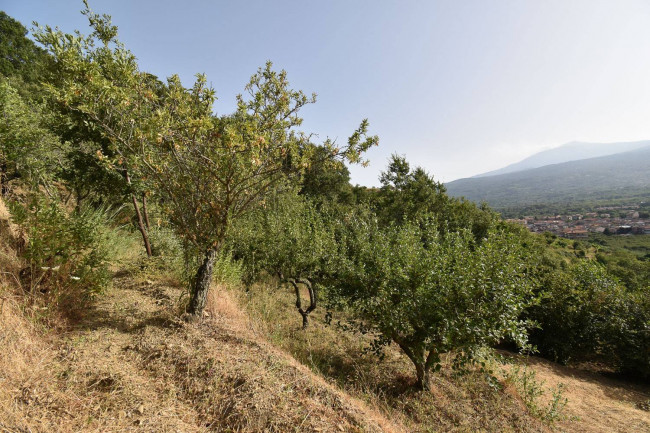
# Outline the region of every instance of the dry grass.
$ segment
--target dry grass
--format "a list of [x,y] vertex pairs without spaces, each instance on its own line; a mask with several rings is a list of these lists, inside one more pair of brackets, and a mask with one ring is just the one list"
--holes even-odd
[[[50,426],[54,430],[54,424],[48,423],[46,413],[57,407],[62,400],[62,396],[56,384],[53,365],[55,353],[32,323],[25,319],[17,303],[5,288],[0,288],[0,292],[6,296],[0,301],[0,371],[0,431],[12,431],[11,429],[24,424],[27,420],[32,428],[46,427],[41,431],[47,431]],[[35,406],[39,406],[39,411],[32,410]]]
[[[99,301],[73,329],[53,339],[51,345],[34,330],[31,338],[19,333],[33,332],[17,311],[12,312],[12,331],[2,333],[4,340],[12,342],[11,350],[7,351],[0,368],[14,362],[15,369],[3,369],[1,398],[0,431],[114,432],[133,431],[169,432],[283,432],[294,431],[351,432],[395,432],[404,431],[370,409],[314,375],[306,368],[256,335],[247,318],[227,292],[220,293],[210,301],[210,317],[197,324],[187,324],[178,320],[179,288],[165,281],[122,273],[114,281],[114,289]],[[9,322],[3,320],[3,332]]]
[[[535,370],[537,377],[548,388],[553,388],[562,383],[565,388],[564,394],[569,400],[566,408],[567,420],[559,422],[557,427],[561,430],[582,433],[611,432],[623,433],[632,432],[650,432],[650,412],[641,409],[642,402],[650,400],[650,385],[606,377],[600,374],[562,366],[540,358],[531,358],[528,363]],[[549,395],[545,395],[544,400],[548,401]]]
[[[526,432],[549,431],[549,427],[531,415],[513,386],[495,392],[479,372],[457,377],[449,367],[434,376],[432,393],[414,391],[412,366],[400,352],[390,347],[381,363],[374,355],[363,353],[369,339],[324,325],[322,308],[316,311],[309,331],[300,330],[301,318],[293,306],[294,298],[290,291],[270,289],[271,285],[258,285],[248,292],[216,285],[209,298],[206,317],[199,323],[188,324],[180,320],[181,288],[157,269],[134,267],[137,271],[116,271],[112,290],[96,302],[77,323],[63,332],[46,332],[27,317],[7,280],[0,285],[0,432],[284,432],[396,432],[471,431]],[[648,413],[634,407],[635,402],[650,398],[647,388],[630,386],[594,375],[585,375],[547,363],[532,364],[549,388],[559,381],[567,383],[570,415],[581,419],[557,424],[564,431],[648,431]],[[20,266],[8,247],[9,266]]]
[[506,380],[501,380],[502,390],[496,391],[490,387],[484,375],[475,372],[462,376],[455,375],[448,366],[433,376],[433,389],[430,394],[414,391],[411,386],[415,380],[412,364],[395,348],[388,348],[384,361],[379,361],[374,355],[362,353],[368,342],[368,338],[339,331],[335,327],[324,325],[324,311],[316,310],[311,329],[306,332],[300,330],[300,317],[293,305],[293,296],[290,290],[272,289],[270,285],[261,285],[238,297],[251,317],[252,327],[316,372],[336,384],[350,394],[366,401],[389,418],[400,422],[411,432],[448,431],[546,431],[550,430],[588,432],[615,432],[650,431],[649,413],[641,409],[643,402],[650,400],[650,387],[621,381],[565,367],[533,357],[528,361],[544,394],[536,403],[543,410],[547,410],[552,402],[552,392],[562,382],[565,387],[563,394],[569,401],[559,422],[550,425],[533,416],[524,402],[524,398],[512,383]]

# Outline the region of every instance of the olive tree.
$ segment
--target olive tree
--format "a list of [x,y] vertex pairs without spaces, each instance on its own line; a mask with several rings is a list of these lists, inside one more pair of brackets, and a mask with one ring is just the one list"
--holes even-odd
[[469,230],[441,233],[431,220],[422,219],[417,223],[406,223],[400,226],[394,225],[382,228],[374,219],[349,216],[341,229],[345,234],[341,243],[341,260],[332,290],[362,322],[364,326],[374,329],[379,335],[379,342],[397,344],[413,363],[417,374],[417,386],[428,389],[430,371],[440,368],[441,354],[454,351],[458,360],[469,359],[480,348],[485,348],[507,337],[524,346],[526,339],[526,328],[519,316],[531,297],[531,288],[526,275],[525,255],[513,236],[504,232],[492,231],[483,239],[478,242]]
[[[154,189],[175,230],[203,256],[193,280],[188,312],[194,316],[202,314],[212,277],[213,266],[221,249],[230,224],[259,203],[278,182],[306,169],[311,161],[314,148],[309,141],[309,136],[297,130],[302,122],[299,112],[302,107],[315,101],[315,96],[291,89],[284,71],[276,72],[269,62],[252,77],[243,94],[237,97],[237,110],[231,115],[217,116],[211,111],[216,92],[206,85],[206,78],[200,74],[192,88],[185,88],[177,76],[172,76],[163,90],[157,89],[150,75],[139,70],[135,57],[116,38],[118,29],[110,23],[110,16],[93,14],[87,7],[85,11],[94,32],[91,36],[69,35],[47,27],[38,31],[36,36],[52,53],[62,79],[50,89],[61,103],[84,116],[87,123],[101,132],[111,144],[110,155],[97,154],[123,172],[128,181],[134,172]],[[329,139],[323,143],[329,154],[352,163],[359,162],[364,151],[378,142],[377,137],[367,137],[368,122],[364,120],[345,145],[339,146]],[[140,218],[140,227],[144,237],[146,232]]]

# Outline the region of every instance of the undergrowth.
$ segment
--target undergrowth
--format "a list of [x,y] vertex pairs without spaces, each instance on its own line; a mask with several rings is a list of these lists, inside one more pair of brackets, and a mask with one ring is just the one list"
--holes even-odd
[[531,413],[535,416],[549,424],[553,424],[558,421],[568,419],[565,410],[568,400],[565,396],[565,386],[562,382],[555,388],[550,390],[551,395],[549,399],[544,399],[548,392],[544,387],[543,381],[538,380],[536,376],[536,372],[525,365],[515,364],[510,365],[510,369],[505,371],[505,381],[515,387],[519,395],[522,399]]
[[501,387],[495,387],[481,368],[469,369],[465,374],[460,374],[451,368],[452,359],[445,359],[443,368],[432,377],[432,392],[417,391],[413,386],[415,379],[410,362],[395,346],[388,347],[381,361],[368,349],[372,341],[371,336],[343,331],[335,326],[325,324],[325,311],[317,309],[313,314],[313,325],[305,331],[300,329],[301,319],[293,304],[294,296],[291,290],[272,281],[250,286],[247,292],[236,291],[242,304],[251,317],[257,332],[264,335],[276,345],[287,351],[299,361],[352,395],[362,399],[381,410],[389,418],[396,419],[414,432],[453,431],[545,431],[551,412],[547,417],[541,416],[515,399]]

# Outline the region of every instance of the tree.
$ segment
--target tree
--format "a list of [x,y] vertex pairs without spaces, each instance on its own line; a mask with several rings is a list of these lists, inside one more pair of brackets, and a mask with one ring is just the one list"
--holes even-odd
[[351,205],[354,201],[354,195],[352,186],[350,184],[350,173],[347,167],[335,159],[333,155],[327,153],[327,149],[323,147],[316,147],[314,154],[314,161],[305,171],[302,177],[300,194],[305,195],[315,202],[320,205],[325,203]]
[[7,77],[18,77],[23,83],[32,84],[37,83],[40,78],[41,71],[47,57],[46,52],[32,41],[26,37],[28,31],[22,24],[12,18],[4,12],[0,10],[0,75]]
[[50,193],[49,185],[55,172],[58,168],[65,148],[58,138],[43,126],[45,116],[41,107],[35,104],[24,101],[15,88],[6,80],[0,78],[0,188],[2,196],[8,192],[8,182],[15,178],[22,178],[33,185],[40,184]]
[[393,222],[399,224],[406,221],[412,221],[423,214],[440,213],[448,201],[444,185],[436,181],[423,169],[419,167],[412,169],[404,157],[393,154],[389,163],[387,170],[381,173],[380,180],[382,186],[379,193],[377,208],[378,214],[385,223]]
[[[136,59],[117,39],[117,27],[112,25],[110,16],[94,14],[84,0],[86,8],[82,12],[88,19],[93,32],[89,37],[78,32],[72,35],[47,26],[38,28],[34,35],[36,40],[46,47],[52,58],[45,87],[53,102],[71,122],[74,133],[91,139],[85,141],[75,137],[78,152],[97,157],[97,166],[120,175],[123,180],[123,189],[131,200],[147,254],[152,255],[147,229],[138,204],[137,196],[147,189],[144,185],[146,179],[141,166],[143,148],[153,135],[155,111],[160,108],[161,83],[150,74],[139,71]],[[89,153],[82,148],[83,144],[95,146],[95,151]],[[110,174],[95,173],[91,176],[110,177]]]
[[[90,37],[67,35],[47,27],[38,31],[36,38],[50,49],[63,79],[49,89],[62,104],[79,113],[111,143],[110,165],[123,172],[128,182],[133,172],[151,184],[176,231],[204,257],[194,277],[188,313],[199,316],[204,308],[215,261],[222,248],[229,225],[261,201],[278,181],[307,169],[313,152],[308,136],[295,130],[303,122],[298,113],[304,105],[315,102],[315,95],[309,96],[290,88],[284,71],[274,71],[270,62],[253,76],[246,88],[246,95],[237,97],[238,106],[235,114],[218,117],[213,115],[214,91],[206,86],[206,78],[200,75],[191,89],[184,88],[177,76],[171,76],[161,98],[148,74],[139,71],[135,57],[116,40],[117,28],[111,24],[110,17],[94,14],[86,7],[86,14],[94,31]],[[367,136],[368,124],[365,119],[342,148],[328,140],[323,144],[332,156],[352,162],[360,162],[362,153],[379,139]],[[140,222],[141,230],[145,238],[144,224]],[[139,208],[133,198],[136,213]]]
[[530,300],[531,288],[527,278],[525,252],[518,244],[515,237],[502,231],[490,231],[485,239],[478,243],[469,230],[447,233],[443,236],[429,218],[421,219],[419,223],[406,223],[400,226],[392,225],[383,228],[372,218],[349,217],[342,229],[341,263],[337,265],[338,272],[330,290],[350,308],[362,322],[363,326],[378,332],[377,344],[395,342],[414,364],[417,375],[417,386],[428,389],[430,371],[440,368],[441,354],[454,351],[458,360],[470,359],[477,350],[499,342],[507,337],[523,346],[526,341],[525,323],[518,316]]
[[[316,307],[318,300],[318,285],[325,275],[330,273],[337,248],[329,218],[317,210],[313,204],[291,191],[275,194],[266,201],[264,206],[251,213],[236,225],[232,234],[230,244],[235,256],[243,261],[249,279],[254,279],[264,272],[278,276],[281,282],[289,283],[293,287],[296,298],[296,307],[301,315],[303,330],[309,326],[309,317]],[[309,294],[309,306],[303,310],[300,287],[306,288]]]

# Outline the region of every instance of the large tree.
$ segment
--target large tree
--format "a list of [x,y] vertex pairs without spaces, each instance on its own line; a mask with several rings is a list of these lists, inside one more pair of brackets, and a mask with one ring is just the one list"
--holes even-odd
[[[202,314],[212,276],[213,267],[231,223],[262,200],[275,184],[305,170],[313,160],[314,147],[309,143],[309,137],[296,129],[302,122],[299,112],[302,107],[315,101],[315,97],[291,89],[284,72],[273,71],[270,61],[253,76],[242,95],[237,98],[237,110],[232,115],[215,116],[212,111],[215,94],[206,84],[206,78],[200,74],[192,88],[185,88],[177,76],[171,76],[163,92],[155,87],[149,75],[139,70],[135,57],[116,39],[117,29],[106,15],[97,15],[85,7],[93,32],[90,36],[68,35],[48,27],[39,29],[36,36],[50,51],[55,59],[59,79],[50,89],[60,103],[85,117],[85,121],[100,132],[111,144],[108,155],[97,154],[123,173],[128,181],[135,173],[154,188],[177,232],[203,256],[194,278],[188,312],[194,316]],[[335,159],[360,162],[363,151],[377,143],[377,137],[367,137],[368,122],[364,120],[342,148],[329,140],[322,144]]]

